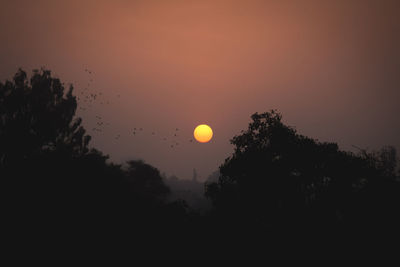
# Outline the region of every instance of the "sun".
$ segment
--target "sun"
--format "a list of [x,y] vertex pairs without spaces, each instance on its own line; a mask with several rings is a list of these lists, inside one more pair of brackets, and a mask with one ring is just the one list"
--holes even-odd
[[205,124],[200,124],[202,125],[198,125],[194,130],[194,137],[197,141],[201,143],[205,143],[209,142],[212,138],[213,136],[213,132],[210,126],[209,126]]

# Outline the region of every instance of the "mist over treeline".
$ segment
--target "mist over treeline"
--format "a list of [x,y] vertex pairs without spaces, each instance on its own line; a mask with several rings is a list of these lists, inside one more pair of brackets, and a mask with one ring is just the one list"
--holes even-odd
[[165,234],[172,236],[188,235],[193,239],[223,242],[229,240],[230,244],[242,245],[239,240],[252,238],[272,240],[272,236],[306,236],[330,239],[338,235],[343,238],[354,236],[368,237],[382,233],[389,235],[398,230],[400,223],[400,189],[397,150],[389,146],[373,152],[361,149],[357,153],[341,151],[336,143],[327,143],[299,134],[296,129],[285,124],[280,113],[274,110],[253,114],[249,126],[231,140],[234,147],[233,153],[205,183],[198,182],[195,170],[192,179],[180,179],[174,176],[166,177],[157,168],[138,160],[128,161],[124,164],[114,164],[100,151],[90,147],[90,137],[82,125],[82,119],[75,115],[78,105],[72,86],[68,88],[48,70],[35,70],[30,77],[20,69],[11,80],[0,83],[0,163],[1,193],[3,197],[3,221],[7,226],[3,228],[14,240],[46,238],[67,243],[82,239],[93,241],[98,240],[144,236],[153,240]]

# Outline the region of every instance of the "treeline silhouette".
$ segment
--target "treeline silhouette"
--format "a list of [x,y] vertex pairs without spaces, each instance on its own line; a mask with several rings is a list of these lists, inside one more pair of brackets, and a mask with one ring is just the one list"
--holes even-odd
[[[170,198],[171,191],[157,169],[141,161],[129,161],[123,165],[113,164],[99,151],[89,147],[90,137],[82,126],[82,120],[75,116],[77,105],[72,86],[66,89],[59,79],[53,77],[49,70],[35,70],[29,80],[24,70],[19,70],[11,81],[0,82],[0,163],[1,193],[3,197],[3,222],[7,233],[14,237],[45,236],[58,239],[75,237],[81,239],[96,240],[118,236],[161,236],[166,233],[171,236],[183,235],[195,240],[206,239],[210,242],[237,244],[241,238],[267,238],[286,235],[329,236],[340,234],[344,236],[354,233],[366,236],[379,233],[395,231],[399,228],[400,189],[396,150],[390,146],[373,153],[362,150],[357,153],[341,151],[336,143],[323,143],[300,134],[292,127],[285,125],[280,114],[274,110],[261,114],[254,114],[247,130],[230,140],[235,147],[233,155],[226,160],[205,186],[205,196],[211,200],[213,207],[207,212],[201,214],[190,208],[184,200]],[[178,183],[170,179],[169,184]]]
[[165,183],[170,189],[169,200],[181,200],[185,201],[188,207],[191,211],[199,213],[204,214],[210,210],[211,206],[211,201],[205,197],[205,189],[204,182],[200,182],[194,175],[191,179],[183,179],[178,177],[174,175],[167,177],[164,175],[162,175]]
[[170,190],[164,183],[157,169],[141,161],[129,161],[123,166],[107,162],[107,157],[97,150],[89,148],[90,137],[82,126],[82,120],[75,117],[77,103],[72,86],[66,91],[60,80],[52,77],[49,70],[34,71],[29,81],[24,71],[19,70],[12,80],[0,84],[0,171],[2,195],[4,199],[4,221],[13,229],[12,234],[18,235],[43,234],[68,236],[77,233],[104,238],[104,235],[134,231],[145,235],[147,230],[153,232],[158,229],[155,225],[178,224],[185,221],[186,207],[182,201],[166,202]]
[[368,152],[362,149],[357,153],[341,151],[336,143],[326,143],[298,134],[295,129],[284,124],[280,113],[273,110],[262,114],[255,113],[247,130],[230,140],[235,147],[234,153],[220,167],[219,181],[206,184],[206,195],[213,201],[215,217],[237,227],[245,225],[254,229],[267,229],[282,235],[304,234],[309,237],[322,235],[328,237],[355,235],[368,238],[374,235],[393,234],[398,231],[400,224],[400,187],[395,147],[386,147],[377,152]]

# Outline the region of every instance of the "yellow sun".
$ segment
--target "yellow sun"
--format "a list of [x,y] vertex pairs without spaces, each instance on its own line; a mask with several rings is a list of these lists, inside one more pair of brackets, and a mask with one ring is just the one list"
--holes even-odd
[[201,124],[196,127],[194,131],[194,136],[197,141],[201,143],[205,143],[210,141],[212,139],[213,133],[211,127],[205,124]]

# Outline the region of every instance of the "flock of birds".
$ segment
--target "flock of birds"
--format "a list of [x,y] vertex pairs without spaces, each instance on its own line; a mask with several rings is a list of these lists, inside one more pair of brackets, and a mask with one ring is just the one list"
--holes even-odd
[[[77,99],[80,103],[79,108],[80,110],[85,111],[93,107],[94,102],[99,99],[103,96],[102,92],[96,92],[92,90],[91,85],[93,81],[93,77],[92,76],[93,72],[85,68],[85,72],[90,75],[90,78],[88,83],[86,87],[81,91],[79,97],[78,95]],[[100,101],[99,105],[108,105],[111,103],[108,101],[102,100],[104,101]]]
[[[85,71],[89,76],[89,81],[77,97],[78,105],[80,111],[83,112],[87,111],[93,108],[96,104],[103,105],[110,105],[110,100],[105,99],[104,94],[92,88],[93,76],[94,72],[86,68]],[[163,135],[159,134],[155,131],[147,131],[142,127],[134,127],[129,134],[133,137],[143,136],[147,134],[151,136],[156,137],[160,136],[160,140],[166,143],[171,149],[176,147],[184,143],[179,140],[180,136],[179,128],[175,128],[172,133],[173,134]],[[94,118],[95,123],[95,127],[92,128],[92,132],[99,133],[103,133],[104,127],[112,125],[108,122],[106,122],[102,116],[96,115]],[[119,140],[122,136],[119,134],[114,135],[114,140]],[[188,142],[193,143],[194,139],[189,139]],[[120,94],[116,94],[116,98],[120,98]]]
[[[181,144],[176,140],[179,136],[179,128],[176,128],[175,131],[172,136],[165,136],[160,139],[163,141],[169,141],[172,142],[168,145],[172,148]],[[145,131],[144,130],[143,128],[133,128],[133,133],[132,131],[133,136],[137,136],[136,135],[141,133]],[[152,136],[156,136],[158,134],[154,131],[152,131],[151,134]],[[189,142],[192,143],[193,141],[193,139],[189,139]]]

